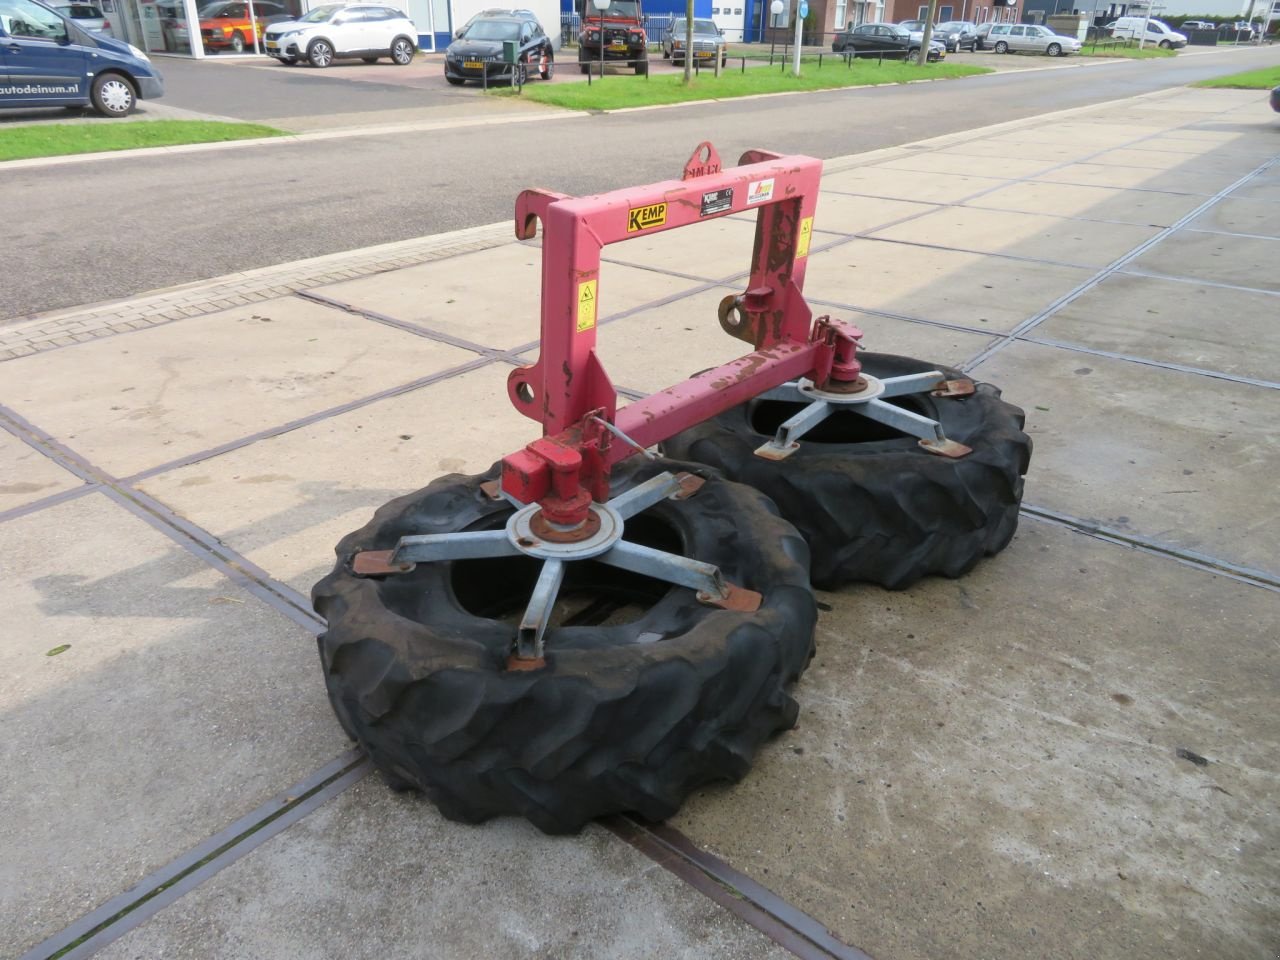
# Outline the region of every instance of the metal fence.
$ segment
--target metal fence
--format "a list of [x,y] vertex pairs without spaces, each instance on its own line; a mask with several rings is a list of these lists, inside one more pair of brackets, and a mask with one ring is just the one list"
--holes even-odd
[[[660,46],[661,37],[673,20],[678,18],[673,14],[643,15],[642,24],[645,31],[648,47],[653,50]],[[581,17],[576,13],[561,13],[561,37],[563,46],[576,47],[581,26]]]

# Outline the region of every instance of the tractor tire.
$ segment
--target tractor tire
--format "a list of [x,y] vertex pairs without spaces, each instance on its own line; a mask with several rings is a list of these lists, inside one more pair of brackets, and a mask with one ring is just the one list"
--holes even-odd
[[[1014,535],[1032,443],[1023,431],[1024,411],[1001,400],[998,388],[980,382],[971,396],[935,398],[923,393],[890,401],[941,422],[947,437],[973,448],[964,458],[951,459],[926,452],[915,439],[852,413],[837,413],[801,439],[799,449],[783,461],[772,461],[754,455],[782,421],[801,408],[799,403],[751,400],[667,440],[662,446],[666,456],[708,464],[732,480],[750,484],[772,499],[809,542],[813,585],[828,590],[853,581],[873,582],[890,589],[901,589],[932,573],[955,578],[967,572],[984,556],[1000,552]],[[939,369],[950,379],[969,379],[957,370],[906,357],[860,352],[865,373],[882,378]]]
[[762,494],[696,466],[644,460],[615,468],[613,490],[617,494],[664,469],[697,471],[707,482],[688,500],[666,500],[627,521],[626,538],[719,565],[728,581],[764,595],[757,612],[737,612],[700,604],[692,591],[587,561],[569,563],[557,610],[567,609],[585,593],[590,603],[547,629],[545,667],[526,671],[505,667],[518,623],[540,566],[526,557],[419,564],[410,574],[362,578],[351,571],[352,554],[365,549],[390,549],[401,535],[501,528],[512,507],[483,495],[479,484],[499,476],[498,465],[482,476],[450,475],[381,507],[367,525],[338,543],[336,569],[313,587],[313,603],[328,625],[318,644],[330,700],[342,726],[366,751],[394,789],[420,789],[452,820],[476,823],[503,814],[524,815],[545,833],[575,833],[594,817],[629,810],[656,822],[673,815],[690,792],[711,781],[742,779],[760,745],[773,733],[794,726],[799,707],[788,691],[812,658],[816,605],[809,585],[807,545]]

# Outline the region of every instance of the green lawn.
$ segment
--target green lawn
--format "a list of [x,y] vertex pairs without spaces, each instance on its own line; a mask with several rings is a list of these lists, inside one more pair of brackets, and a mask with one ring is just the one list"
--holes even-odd
[[[825,60],[822,70],[815,67],[803,70],[799,79],[782,70],[754,67],[742,72],[730,67],[717,79],[711,71],[703,71],[691,86],[684,86],[682,75],[665,74],[646,77],[623,74],[607,74],[603,80],[597,78],[589,85],[585,82],[542,84],[534,81],[524,87],[524,96],[539,102],[579,110],[600,110],[711,99],[721,99],[791,91],[810,91],[885,83],[905,83],[913,80],[953,78],[989,73],[986,68],[944,63],[923,67],[886,61],[883,65],[859,61],[848,67],[838,56]],[[509,89],[490,90],[490,96],[515,96],[515,92]]]
[[1150,59],[1172,57],[1177,55],[1177,51],[1170,49],[1163,49],[1153,45],[1149,45],[1140,49],[1136,46],[1109,46],[1099,45],[1095,47],[1086,43],[1080,52],[1082,56],[1113,58]]
[[0,161],[84,153],[281,136],[287,132],[256,124],[179,120],[127,121],[102,119],[90,122],[37,124],[7,127],[0,136]]
[[1280,65],[1271,67],[1254,70],[1196,82],[1191,86],[1215,88],[1257,89],[1270,89],[1280,85]]

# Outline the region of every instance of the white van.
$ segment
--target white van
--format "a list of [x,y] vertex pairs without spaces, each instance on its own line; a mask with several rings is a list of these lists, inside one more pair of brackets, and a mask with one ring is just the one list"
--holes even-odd
[[[1152,19],[1146,21],[1146,42],[1166,49],[1179,48],[1187,45],[1188,39],[1184,34],[1177,32],[1160,20]],[[1112,36],[1119,39],[1139,40],[1142,36],[1145,17],[1121,17],[1110,25]]]

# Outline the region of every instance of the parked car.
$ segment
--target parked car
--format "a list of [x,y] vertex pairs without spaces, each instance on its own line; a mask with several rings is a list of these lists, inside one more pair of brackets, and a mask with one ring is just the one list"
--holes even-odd
[[93,106],[100,114],[117,119],[132,112],[139,98],[157,98],[163,95],[163,80],[145,53],[130,45],[101,33],[92,33],[35,0],[5,0],[0,7],[0,47],[3,51],[8,83],[0,84],[0,108],[62,107]]
[[1034,52],[1054,57],[1080,52],[1082,45],[1078,38],[1055,34],[1049,27],[1030,24],[1014,24],[1004,23],[994,25],[989,32],[986,42],[992,46],[996,53]]
[[[865,23],[849,26],[835,35],[831,49],[837,53],[848,52],[860,55],[875,54],[888,54],[904,59],[919,52],[923,34],[911,32],[902,25],[885,23]],[[945,44],[931,40],[928,61],[936,61],[945,57]]]
[[1139,40],[1143,37],[1143,26],[1145,21],[1146,25],[1145,42],[1155,44],[1164,49],[1171,49],[1186,46],[1188,41],[1185,35],[1174,30],[1162,21],[1154,19],[1147,20],[1143,17],[1122,17],[1108,25],[1112,36],[1118,39]]
[[[261,41],[265,27],[273,23],[290,20],[291,16],[281,4],[267,0],[255,0],[251,19],[249,4],[243,0],[222,0],[198,8],[199,29],[204,49],[211,51],[227,51],[238,54],[253,46],[256,38]],[[184,20],[176,20],[172,33],[178,44],[186,44],[186,25]]]
[[987,21],[977,27],[975,34],[975,41],[977,50],[986,50],[991,48],[991,44],[988,40],[989,35],[992,28],[999,24],[995,21]]
[[1280,113],[1280,86],[1273,88],[1270,94],[1270,104],[1273,110]]
[[1189,20],[1182,23],[1179,27],[1179,32],[1188,33],[1195,31],[1216,31],[1219,29],[1218,25],[1210,21],[1194,20]]
[[[693,19],[694,39],[693,48],[695,61],[714,60],[716,49],[724,44],[723,31],[711,19]],[[661,38],[662,51],[664,59],[670,59],[677,65],[683,65],[685,59],[684,48],[687,38],[686,20],[682,18],[673,18],[669,23]],[[721,66],[726,65],[727,57],[722,51]]]
[[966,21],[948,21],[940,24],[935,27],[934,37],[943,41],[947,46],[948,52],[957,52],[963,49],[968,49],[971,53],[977,49],[977,27],[974,23]]
[[289,66],[305,59],[316,68],[326,68],[336,59],[361,59],[372,64],[382,57],[388,57],[397,65],[410,65],[416,52],[418,32],[416,26],[402,11],[389,6],[347,3],[318,6],[297,20],[279,22],[268,27],[265,33],[264,52]]
[[[525,10],[512,13],[504,12],[497,15],[479,15],[471,20],[463,32],[447,49],[445,55],[444,76],[451,85],[462,85],[468,80],[505,80],[522,86],[526,81],[532,67],[541,79],[550,80],[554,74],[554,46],[534,15]],[[515,41],[517,45],[516,62],[512,65],[503,59],[504,41]]]
[[81,2],[51,2],[50,7],[64,17],[73,21],[79,26],[92,33],[99,33],[112,36],[110,24],[101,8],[94,4]]
[[[1225,23],[1217,28],[1222,36],[1226,39],[1237,42],[1247,42],[1253,40],[1260,30],[1260,25],[1252,24],[1247,21],[1237,21],[1233,23]],[[1210,24],[1206,29],[1214,29],[1214,25]],[[1185,31],[1187,25],[1183,24],[1181,29]]]
[[531,10],[520,8],[489,8],[481,11],[473,16],[460,28],[454,31],[453,39],[460,39],[476,20],[483,17],[525,17],[536,20],[536,16]]

